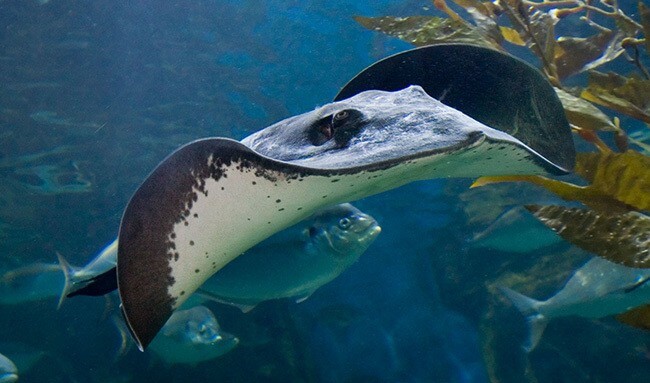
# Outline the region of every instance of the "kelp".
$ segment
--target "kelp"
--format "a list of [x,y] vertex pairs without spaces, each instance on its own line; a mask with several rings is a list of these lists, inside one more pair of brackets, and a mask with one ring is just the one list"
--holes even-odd
[[590,102],[575,96],[559,88],[554,88],[565,110],[566,116],[572,126],[581,129],[605,131],[613,131],[618,130],[616,126],[608,116]]
[[[643,220],[650,209],[650,146],[637,138],[638,132],[630,138],[616,114],[624,115],[650,125],[650,75],[644,65],[650,57],[650,7],[639,1],[636,20],[625,13],[618,5],[618,1],[564,0],[560,1],[504,0],[454,0],[454,4],[441,0],[434,0],[433,4],[445,17],[431,16],[355,18],[364,27],[419,45],[454,42],[471,43],[506,51],[509,45],[525,46],[538,60],[537,65],[555,87],[574,132],[587,142],[594,145],[597,151],[578,154],[575,172],[586,181],[583,185],[537,176],[480,177],[471,187],[496,183],[521,181],[540,186],[565,200],[580,202],[588,208],[581,211],[566,210],[588,217],[600,217],[597,221],[630,214]],[[594,226],[589,229],[576,227],[576,234],[565,239],[598,254],[606,238],[611,252],[618,246],[622,249],[629,245],[606,230],[607,226]],[[604,73],[596,70],[605,64],[622,59],[627,60],[636,71],[627,75],[612,72]],[[583,35],[557,35],[566,19],[586,25]],[[584,85],[565,88],[564,81],[585,71],[589,77]],[[567,213],[557,217],[552,221],[570,228],[576,217]],[[621,225],[630,224],[629,230],[650,230],[632,219],[621,219]],[[635,255],[627,251],[618,262],[636,264]],[[616,152],[600,137],[606,133],[613,139]],[[616,227],[621,232],[626,228]]]
[[619,214],[603,213],[591,209],[573,208],[552,205],[546,206],[526,205],[526,208],[545,224],[565,239],[585,250],[617,263],[636,268],[650,268],[650,217],[634,211]]
[[401,17],[366,17],[356,16],[355,20],[365,28],[382,32],[390,36],[396,37],[417,46],[445,43],[467,43],[485,46],[493,48],[499,45],[496,42],[491,40],[482,34],[479,29],[461,20],[447,18],[423,16]]
[[589,85],[581,92],[581,97],[585,99],[647,123],[650,123],[650,80],[646,80],[633,75],[628,77],[625,77],[615,73],[611,73],[606,74],[595,71],[589,72]]
[[583,186],[539,176],[505,176],[481,177],[474,182],[471,187],[477,187],[489,184],[503,182],[529,182],[542,187],[569,201],[578,201],[594,209],[602,211],[650,211],[650,157],[631,150],[624,153],[607,152],[577,153],[575,172],[591,183]]
[[[650,268],[650,138],[650,74],[643,63],[650,62],[650,6],[638,1],[638,12],[633,19],[618,6],[619,0],[453,0],[434,0],[433,4],[442,14],[412,16],[397,22],[388,17],[355,19],[366,28],[389,35],[419,46],[439,43],[462,42],[485,46],[504,51],[520,52],[526,48],[529,54],[524,57],[538,67],[555,88],[576,137],[594,146],[577,155],[575,173],[584,180],[561,180],[538,176],[481,177],[471,187],[494,184],[482,189],[471,189],[460,194],[470,227],[484,226],[504,209],[523,204],[538,219],[574,246],[570,249],[583,250],[630,267]],[[505,357],[495,351],[504,345],[496,332],[498,295],[492,294],[486,316],[481,322],[483,352],[491,382],[514,377],[513,381],[538,381],[534,366],[527,357],[519,363],[509,354]],[[553,266],[545,265],[545,255],[536,259],[524,286],[533,286],[536,281],[544,280],[545,272],[561,275],[574,269],[579,253],[555,258]],[[650,331],[650,304],[617,315],[617,320]],[[628,65],[616,65],[632,73],[610,72],[602,69],[605,64],[627,61]],[[547,191],[571,203],[571,207],[557,205],[556,201],[550,202]],[[562,28],[569,23],[582,24],[587,28]],[[580,35],[559,35],[566,30],[581,31]],[[514,266],[510,263],[495,271],[503,273]],[[531,192],[521,190],[531,185],[540,186]],[[622,116],[625,124],[635,125],[633,130],[621,125]],[[526,183],[505,184],[514,181]],[[597,381],[597,375],[588,378]]]

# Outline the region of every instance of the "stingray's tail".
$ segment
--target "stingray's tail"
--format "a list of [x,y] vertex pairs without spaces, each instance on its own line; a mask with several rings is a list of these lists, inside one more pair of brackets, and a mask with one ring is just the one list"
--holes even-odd
[[502,292],[526,318],[529,332],[527,341],[523,346],[526,352],[532,351],[537,345],[548,322],[547,318],[539,312],[539,308],[542,304],[542,302],[531,298],[505,287],[499,287]]
[[65,280],[63,288],[58,302],[57,309],[60,308],[67,295],[72,291],[74,285],[74,281],[73,279],[78,269],[70,264],[59,252],[56,252],[59,264],[64,274]]

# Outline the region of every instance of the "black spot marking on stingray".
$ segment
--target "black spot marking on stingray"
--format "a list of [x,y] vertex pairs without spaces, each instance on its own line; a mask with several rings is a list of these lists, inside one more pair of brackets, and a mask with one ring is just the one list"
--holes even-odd
[[282,201],[279,199],[278,199],[274,202],[279,203]]
[[297,210],[299,211],[303,209],[302,207],[298,207]]
[[185,226],[188,226],[189,224],[186,220],[184,223]]
[[340,179],[333,179],[332,178],[331,183],[334,183],[340,181]]
[[270,195],[267,195],[267,199],[270,198]]
[[174,255],[174,261],[178,261],[179,257],[179,253],[177,252],[175,252]]
[[200,271],[200,269],[195,269],[195,273],[197,273],[197,275]]
[[267,221],[267,224],[271,224],[271,221]]
[[257,184],[256,181],[252,181],[252,185],[256,185]]
[[323,199],[327,198],[327,195],[323,195],[322,197]]
[[190,246],[194,246],[194,241],[192,240],[189,241]]
[[249,221],[251,221],[251,218],[249,217],[246,219]]
[[170,235],[171,240],[172,239],[175,239],[176,237],[176,235],[173,231]]
[[222,191],[226,189],[222,186],[221,189]]
[[280,209],[277,210],[279,211],[284,211],[285,209],[284,208],[280,208]]
[[194,218],[198,218],[198,213],[195,213],[193,214]]
[[185,291],[184,290],[180,292],[181,297],[182,296],[185,295]]
[[170,242],[169,244],[169,248],[175,250],[176,248],[175,242]]

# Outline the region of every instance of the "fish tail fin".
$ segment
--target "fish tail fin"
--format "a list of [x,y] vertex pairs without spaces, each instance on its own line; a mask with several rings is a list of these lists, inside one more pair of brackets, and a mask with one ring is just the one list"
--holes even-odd
[[74,283],[73,279],[77,269],[73,266],[58,252],[56,252],[59,264],[64,274],[65,282],[58,302],[57,309],[59,309],[66,297],[72,290]]
[[501,291],[526,318],[528,327],[528,338],[523,347],[526,352],[532,351],[537,345],[545,329],[548,322],[547,318],[539,312],[539,308],[542,302],[529,297],[505,287],[500,287]]
[[130,349],[132,344],[130,340],[130,336],[129,331],[126,325],[123,320],[119,315],[113,314],[111,316],[111,320],[117,331],[120,339],[120,344],[115,354],[114,359],[116,361],[120,359],[127,354]]
[[540,340],[548,322],[548,319],[542,314],[531,315],[532,316],[527,317],[528,330],[529,330],[528,338],[526,342],[523,347],[526,352],[530,352],[536,347]]

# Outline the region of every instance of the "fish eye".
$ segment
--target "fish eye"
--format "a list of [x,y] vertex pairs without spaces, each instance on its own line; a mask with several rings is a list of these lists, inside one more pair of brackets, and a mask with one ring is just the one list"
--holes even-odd
[[351,220],[348,218],[343,218],[339,220],[339,227],[345,230],[349,228],[351,225]]
[[340,121],[345,119],[349,116],[349,112],[347,110],[343,110],[338,112],[332,117],[336,121]]

